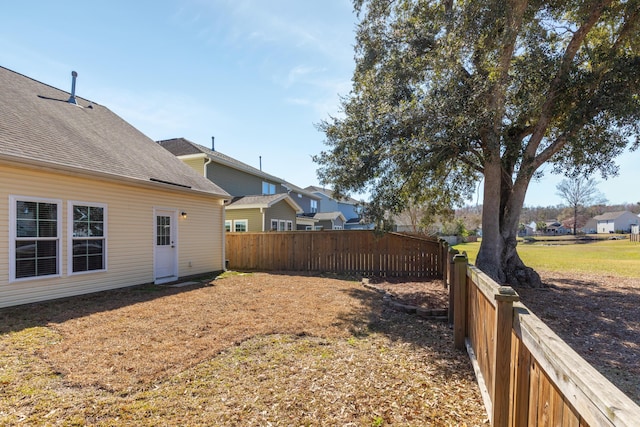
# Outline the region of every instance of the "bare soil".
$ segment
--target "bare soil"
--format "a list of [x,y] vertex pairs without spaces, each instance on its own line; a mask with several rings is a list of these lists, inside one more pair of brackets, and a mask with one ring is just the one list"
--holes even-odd
[[[540,318],[574,350],[640,406],[640,279],[584,274],[548,272],[539,271],[546,287],[536,289],[522,288],[516,289],[523,303]],[[400,299],[416,305],[431,307],[435,301],[447,305],[446,295],[439,291],[442,282],[436,281],[427,283],[417,282],[380,283],[380,286]]]
[[543,281],[549,287],[538,289],[517,289],[523,303],[539,317],[579,354],[640,406],[640,279],[582,274],[540,272]]
[[[467,355],[453,350],[451,330],[446,324],[391,310],[382,301],[381,295],[356,281],[330,277],[256,273],[237,275],[180,288],[144,286],[0,310],[0,425],[243,425],[341,425],[345,426],[420,425],[483,425],[488,421]],[[440,305],[444,290],[441,283],[411,283],[401,289],[395,284],[388,284],[415,303]]]

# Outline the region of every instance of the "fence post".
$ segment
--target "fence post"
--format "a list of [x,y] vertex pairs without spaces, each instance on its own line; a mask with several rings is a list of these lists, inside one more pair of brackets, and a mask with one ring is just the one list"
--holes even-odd
[[511,371],[510,367],[511,359],[511,343],[513,323],[513,303],[520,300],[518,295],[510,286],[501,286],[495,295],[496,307],[496,312],[494,330],[494,353],[495,357],[493,369],[494,377],[493,386],[493,390],[490,391],[492,399],[492,426],[509,426],[509,412],[510,390]]
[[452,247],[450,247],[448,251],[448,255],[446,261],[448,265],[446,270],[447,274],[444,278],[445,283],[449,288],[449,303],[448,318],[449,324],[454,324],[454,309],[455,287],[453,286],[454,282],[454,256],[460,252]]
[[441,239],[439,240],[440,248],[440,258],[439,273],[442,275],[444,287],[447,288],[447,282],[448,260],[448,244],[445,240]]
[[454,296],[453,301],[453,310],[450,310],[450,316],[453,312],[454,338],[454,347],[457,349],[465,349],[465,340],[467,332],[467,311],[466,307],[467,303],[467,258],[466,254],[458,254],[453,257],[454,268],[453,269],[453,282],[451,286],[452,292]]

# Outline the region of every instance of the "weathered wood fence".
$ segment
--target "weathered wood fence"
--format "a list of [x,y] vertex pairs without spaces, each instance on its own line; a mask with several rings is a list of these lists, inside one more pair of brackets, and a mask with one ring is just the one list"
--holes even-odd
[[630,234],[629,237],[631,242],[640,242],[640,234]]
[[441,277],[444,270],[443,260],[447,254],[447,247],[445,243],[432,239],[393,233],[382,233],[366,230],[341,230],[337,231],[308,231],[249,233],[226,233],[226,258],[228,262],[228,268],[238,270],[331,272],[345,274],[356,274],[366,276],[401,277]]
[[478,269],[468,265],[466,255],[454,255],[452,263],[448,263],[444,276],[451,288],[453,304],[454,344],[459,349],[466,348],[472,360],[490,419],[493,426],[636,426],[640,425],[640,407],[612,384],[574,351],[520,302],[517,293],[510,287],[499,285]]

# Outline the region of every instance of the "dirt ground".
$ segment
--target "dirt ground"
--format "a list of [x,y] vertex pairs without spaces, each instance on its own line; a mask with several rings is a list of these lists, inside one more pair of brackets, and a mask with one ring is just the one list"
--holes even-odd
[[[541,276],[547,287],[538,289],[516,289],[523,303],[530,309],[579,354],[640,406],[640,279],[636,279],[582,274],[578,277],[574,274],[551,273],[540,271]],[[385,283],[380,285],[400,299],[416,305],[432,306],[434,301],[447,305],[444,295],[439,291],[440,282],[423,283],[418,282]]]
[[[486,413],[466,354],[452,350],[452,334],[448,324],[389,309],[380,293],[363,286],[358,279],[302,275],[254,273],[238,275],[179,288],[144,286],[0,310],[0,425],[26,424],[31,425],[402,425],[487,425]],[[581,355],[639,404],[640,398],[640,280],[540,272],[548,288],[531,290],[517,289],[523,302]],[[447,307],[448,296],[441,282],[370,280],[372,284],[404,303],[432,309]]]
[[578,277],[574,274],[540,272],[543,281],[549,287],[540,289],[517,289],[523,303],[539,317],[579,354],[640,406],[640,279],[636,279],[582,274]]
[[[247,425],[439,426],[450,425],[485,425],[488,419],[466,353],[453,350],[451,329],[446,324],[391,310],[382,301],[380,293],[364,287],[359,280],[347,280],[329,277],[255,273],[232,276],[178,288],[147,286],[119,290],[20,307],[0,310],[0,425]],[[405,286],[406,298],[419,298],[428,284]]]

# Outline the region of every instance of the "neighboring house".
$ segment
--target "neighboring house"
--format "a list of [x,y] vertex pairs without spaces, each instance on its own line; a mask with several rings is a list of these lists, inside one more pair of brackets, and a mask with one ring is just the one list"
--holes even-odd
[[224,190],[195,172],[107,108],[4,68],[0,67],[0,183],[0,269],[0,307],[10,306],[152,282],[161,283],[224,269],[224,200],[231,198]]
[[335,211],[337,212],[321,212],[313,214],[312,218],[316,220],[317,222],[313,228],[307,227],[306,230],[343,230],[346,222],[346,218],[344,216],[341,212]]
[[518,231],[518,236],[520,237],[524,237],[533,236],[535,233],[535,229],[530,225],[521,223],[519,226]]
[[274,194],[276,195],[254,196],[246,196],[234,197],[229,204],[226,205],[226,211],[225,230],[231,232],[253,232],[276,231],[291,231],[296,230],[296,218],[298,213],[302,213],[301,208],[286,194]]
[[572,230],[569,228],[564,227],[561,223],[554,219],[545,221],[545,228],[542,230],[538,230],[538,232],[548,235],[556,235],[569,234]]
[[586,234],[593,234],[597,232],[597,220],[594,218],[590,218],[585,224],[582,228],[582,232]]
[[313,186],[307,186],[305,190],[318,196],[321,198],[319,212],[333,212],[340,211],[347,220],[354,218],[359,218],[361,212],[362,204],[353,198],[344,198],[338,199],[334,198],[333,191],[319,187]]
[[[275,208],[273,204],[260,202],[263,212],[257,217],[254,211],[255,207],[243,207],[249,202],[237,200],[227,207],[227,216],[232,215],[232,221],[248,220],[247,231],[269,231],[273,227],[269,219],[288,221],[298,213],[314,213],[318,211],[320,197],[298,187],[286,181],[255,168],[217,151],[181,138],[175,138],[159,141],[158,143],[202,175],[214,182],[234,197],[240,197],[249,196],[253,197],[279,195],[289,199],[287,203],[290,207],[286,215],[279,211],[272,213],[267,212]],[[314,221],[303,218],[297,222],[303,225],[313,225]],[[242,225],[236,227],[232,225],[231,230],[240,232]],[[298,228],[295,219],[292,226],[294,230]],[[240,218],[243,214],[242,209],[248,210],[244,217]],[[261,218],[258,223],[253,223],[257,218]],[[232,214],[229,208],[234,205]],[[253,203],[258,199],[251,199]]]
[[631,232],[631,226],[639,224],[639,217],[631,212],[627,211],[620,211],[618,212],[609,212],[601,215],[595,216],[597,233],[613,233],[620,232],[627,233]]

